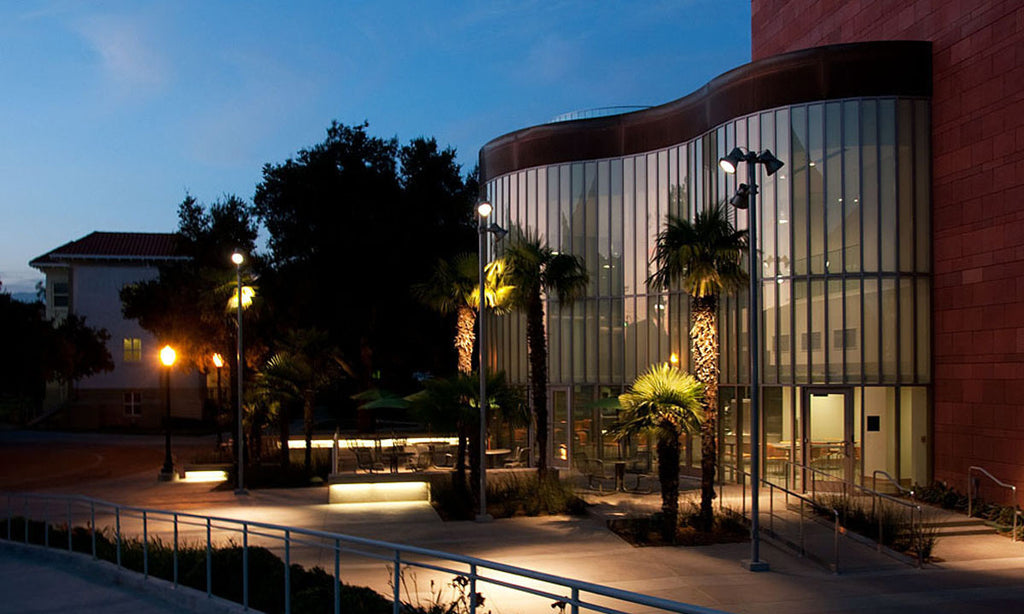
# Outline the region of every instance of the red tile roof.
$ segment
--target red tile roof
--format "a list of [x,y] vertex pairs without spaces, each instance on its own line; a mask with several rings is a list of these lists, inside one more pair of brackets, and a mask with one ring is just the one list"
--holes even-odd
[[181,258],[176,251],[177,234],[171,233],[94,232],[77,240],[69,242],[31,261],[30,266],[37,266],[75,260],[171,260]]

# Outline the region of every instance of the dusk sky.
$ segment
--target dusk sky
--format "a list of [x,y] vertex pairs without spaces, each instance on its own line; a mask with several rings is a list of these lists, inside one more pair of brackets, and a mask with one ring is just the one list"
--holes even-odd
[[575,110],[618,105],[656,105],[687,95],[717,75],[750,61],[750,5],[748,0],[431,2],[355,1],[241,2],[52,1],[0,3],[0,277],[5,291],[28,292],[43,275],[27,266],[30,259],[95,230],[171,232],[177,228],[176,210],[187,191],[206,204],[230,193],[251,201],[264,164],[282,162],[300,149],[322,141],[332,119],[349,125],[367,120],[371,134],[407,141],[421,135],[457,149],[464,172],[474,167],[479,148],[492,138]]

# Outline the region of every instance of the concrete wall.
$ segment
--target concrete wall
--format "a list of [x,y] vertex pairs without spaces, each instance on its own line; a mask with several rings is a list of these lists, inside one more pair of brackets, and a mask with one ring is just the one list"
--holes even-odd
[[1024,6],[1017,0],[752,0],[752,53],[755,60],[792,50],[834,43],[902,39],[933,41],[932,155],[934,428],[933,446],[934,476],[964,490],[968,465],[979,464],[1001,478],[1024,486],[1024,212],[1019,196],[1024,186],[1024,22]]

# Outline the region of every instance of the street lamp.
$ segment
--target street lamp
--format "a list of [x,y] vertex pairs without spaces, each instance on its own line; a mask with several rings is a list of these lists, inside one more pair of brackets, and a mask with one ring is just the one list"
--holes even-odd
[[757,220],[756,197],[758,190],[756,179],[756,164],[763,164],[769,177],[785,165],[767,149],[758,153],[736,147],[719,161],[720,167],[727,173],[735,175],[739,162],[744,161],[748,167],[748,184],[739,184],[736,194],[730,200],[730,204],[738,209],[748,209],[749,292],[750,300],[748,317],[750,364],[751,474],[751,560],[743,562],[750,571],[765,571],[769,569],[768,563],[759,559],[759,490],[760,472],[759,351],[760,287],[757,249]]
[[212,361],[216,369],[216,413],[215,420],[217,424],[217,441],[218,445],[222,443],[221,420],[221,415],[223,411],[223,398],[221,382],[221,372],[224,362],[222,356],[218,353],[212,354]]
[[231,261],[236,265],[237,333],[237,421],[238,425],[236,445],[237,453],[237,487],[235,491],[236,496],[248,494],[244,487],[244,450],[243,427],[243,371],[244,367],[243,358],[243,319],[242,315],[243,303],[243,295],[241,279],[241,267],[246,259],[241,252],[235,251],[231,256]]
[[480,466],[479,493],[479,512],[475,520],[483,523],[493,519],[487,512],[486,503],[486,422],[487,418],[486,353],[485,319],[486,301],[485,274],[486,236],[488,232],[494,234],[497,239],[503,238],[508,232],[494,222],[487,226],[486,221],[492,211],[492,205],[484,200],[477,206],[479,243],[478,251],[479,279],[478,320],[478,346],[479,356],[478,361],[480,394],[479,399],[480,426],[479,439],[479,462]]
[[174,471],[171,450],[170,423],[171,419],[170,384],[171,371],[176,358],[176,352],[169,344],[161,349],[159,354],[161,363],[166,367],[165,374],[165,407],[166,409],[164,423],[165,437],[165,457],[163,466],[159,475],[159,479],[163,481],[172,481],[174,477]]

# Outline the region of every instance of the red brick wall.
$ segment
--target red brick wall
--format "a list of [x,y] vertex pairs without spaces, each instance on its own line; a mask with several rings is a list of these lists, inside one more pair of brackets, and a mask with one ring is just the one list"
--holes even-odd
[[933,42],[932,167],[933,243],[934,477],[964,489],[967,466],[978,464],[1024,488],[1024,6],[1020,0],[752,0],[752,59],[825,44],[888,39],[929,40]]

